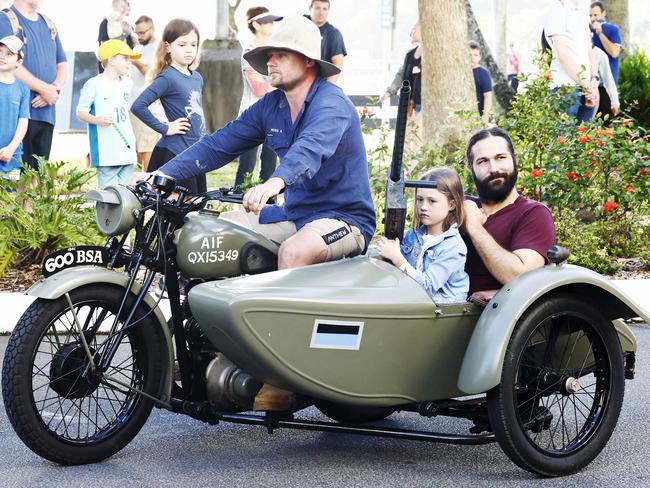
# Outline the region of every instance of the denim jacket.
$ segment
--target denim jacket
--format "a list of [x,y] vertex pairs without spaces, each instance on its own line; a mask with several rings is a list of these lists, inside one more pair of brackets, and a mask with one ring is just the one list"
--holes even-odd
[[459,233],[457,226],[454,225],[423,248],[423,244],[428,231],[425,226],[408,231],[403,240],[401,247],[401,252],[410,265],[406,270],[409,275],[422,285],[437,304],[466,302],[469,288],[469,277],[464,269],[467,252],[466,246]]

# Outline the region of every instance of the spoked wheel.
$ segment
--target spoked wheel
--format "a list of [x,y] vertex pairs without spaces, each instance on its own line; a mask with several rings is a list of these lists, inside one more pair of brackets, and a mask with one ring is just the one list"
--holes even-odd
[[614,327],[580,298],[567,294],[550,296],[536,304],[521,318],[514,331],[505,356],[500,385],[488,392],[488,407],[490,422],[501,447],[511,460],[524,469],[545,476],[560,476],[577,472],[595,458],[605,446],[617,423],[624,395],[624,374],[622,350]]
[[[138,390],[156,396],[162,372],[162,338],[153,312],[145,317],[146,311],[142,305],[135,315],[135,320],[142,319],[126,332],[120,342],[113,344],[117,352],[104,372],[97,367],[108,352],[111,342],[108,335],[99,333],[107,331],[116,318],[124,292],[120,287],[91,285],[70,292],[74,315],[65,296],[55,300],[36,299],[21,317],[7,345],[2,376],[2,390],[8,417],[21,440],[36,453],[49,460],[64,464],[81,464],[99,461],[112,455],[127,445],[144,424],[153,406],[151,401],[140,395]],[[86,345],[81,339],[75,320],[75,313],[83,332]],[[126,309],[135,301],[129,297]],[[91,367],[90,356],[96,368]]]

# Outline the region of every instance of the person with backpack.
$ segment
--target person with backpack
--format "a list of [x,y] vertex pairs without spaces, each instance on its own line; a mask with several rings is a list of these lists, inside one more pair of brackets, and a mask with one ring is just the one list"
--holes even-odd
[[49,159],[55,122],[55,105],[59,98],[59,92],[66,82],[68,77],[67,59],[54,23],[46,16],[36,11],[42,5],[42,0],[14,0],[12,7],[0,12],[0,38],[13,35],[19,38],[24,44],[24,63],[15,70],[15,77],[30,89],[30,118],[26,134],[23,140],[23,162],[34,169],[38,168],[37,156]]

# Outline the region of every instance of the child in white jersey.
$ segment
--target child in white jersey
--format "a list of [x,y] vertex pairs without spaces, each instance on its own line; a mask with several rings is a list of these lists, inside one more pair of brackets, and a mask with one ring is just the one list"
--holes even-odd
[[421,179],[437,182],[437,189],[419,188],[416,193],[414,228],[407,232],[401,245],[398,239],[390,240],[382,237],[378,243],[380,256],[388,260],[422,285],[437,304],[466,302],[470,279],[464,269],[466,260],[467,248],[458,230],[464,224],[464,195],[462,185],[458,175],[452,168],[440,167],[430,171]]
[[129,185],[136,159],[135,138],[129,116],[129,103],[132,82],[128,76],[131,66],[131,60],[140,58],[140,54],[136,53],[124,41],[113,39],[102,43],[99,47],[97,55],[104,68],[104,72],[88,80],[82,88],[77,109],[77,117],[82,121],[87,123],[90,142],[90,154],[91,166],[96,168],[99,188],[117,184]]

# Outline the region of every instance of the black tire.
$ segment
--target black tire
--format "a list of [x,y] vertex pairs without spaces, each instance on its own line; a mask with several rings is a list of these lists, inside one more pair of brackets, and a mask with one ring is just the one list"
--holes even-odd
[[618,337],[612,324],[581,298],[567,293],[544,298],[530,308],[516,325],[506,352],[500,384],[487,393],[489,418],[499,444],[510,459],[523,469],[544,476],[561,476],[577,472],[592,461],[606,445],[617,423],[624,396],[624,378],[623,355]]
[[355,424],[372,422],[381,420],[389,416],[396,410],[390,407],[369,407],[343,404],[326,401],[321,401],[316,404],[316,408],[326,416],[341,423],[348,423]]
[[[104,374],[84,376],[81,372],[89,362],[73,320],[73,315],[64,296],[54,300],[36,299],[19,320],[8,342],[3,365],[2,392],[9,420],[21,440],[35,453],[54,462],[69,465],[97,462],[113,455],[129,443],[145,423],[153,406],[151,401],[133,391],[108,380]],[[161,379],[164,351],[162,335],[154,314],[141,304],[134,317],[142,320],[128,329],[118,346],[118,350],[106,372],[122,382],[151,395],[157,395]],[[70,297],[94,358],[98,360],[103,353],[108,336],[95,334],[91,330],[96,323],[113,324],[125,289],[105,284],[84,286],[70,292]],[[135,302],[132,296],[127,301],[127,308]]]

